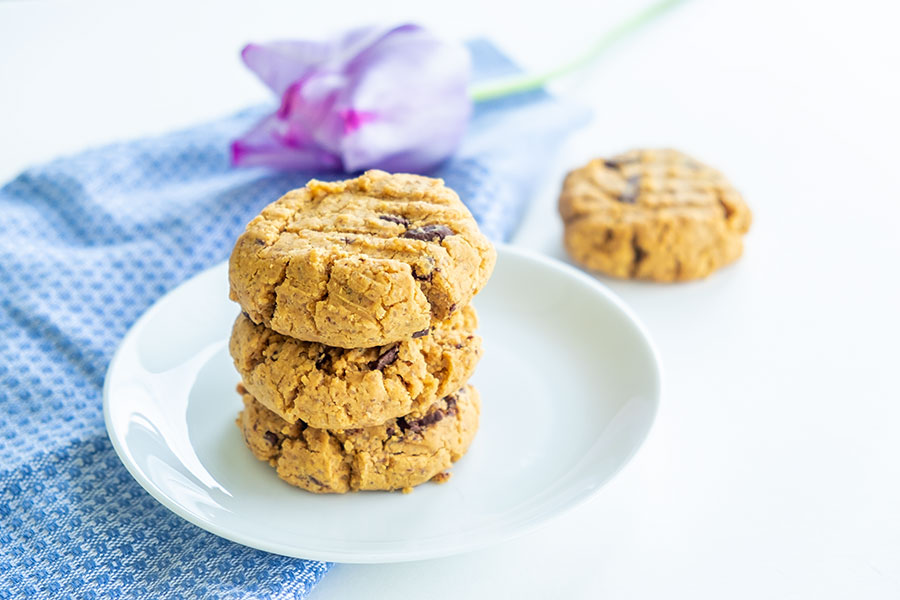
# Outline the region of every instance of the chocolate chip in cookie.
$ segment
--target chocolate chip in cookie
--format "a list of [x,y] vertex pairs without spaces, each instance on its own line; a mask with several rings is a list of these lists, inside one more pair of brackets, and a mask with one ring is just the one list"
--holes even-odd
[[627,179],[626,186],[622,193],[618,197],[619,202],[630,204],[634,204],[637,198],[640,188],[641,176],[632,176]]
[[401,216],[393,215],[379,215],[379,219],[389,222],[408,227],[410,224],[409,220]]
[[423,241],[442,241],[449,236],[454,235],[454,232],[448,227],[444,225],[425,225],[425,226],[409,229],[399,237],[409,239],[413,239]]
[[380,354],[377,359],[369,363],[370,370],[382,370],[396,361],[399,356],[399,344],[394,344]]

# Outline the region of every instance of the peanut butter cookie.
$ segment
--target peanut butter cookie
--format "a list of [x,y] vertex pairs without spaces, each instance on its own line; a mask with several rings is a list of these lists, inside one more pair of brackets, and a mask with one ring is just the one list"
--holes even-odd
[[607,159],[597,159],[569,173],[565,180],[559,201],[559,210],[565,225],[564,243],[571,257],[583,267],[617,277],[669,281],[703,278],[719,268],[736,260],[743,253],[742,237],[750,227],[751,213],[741,196],[719,172],[675,150],[635,150]]
[[355,179],[330,183],[314,180],[269,205],[249,225],[237,241],[230,260],[230,297],[239,303],[252,321],[294,338],[345,348],[380,346],[407,339],[465,306],[487,281],[495,264],[496,252],[456,194],[439,180],[415,175],[393,174],[372,170]]
[[481,355],[481,338],[473,334],[478,322],[474,308],[466,306],[444,321],[439,321],[405,341],[378,347],[359,349],[334,348],[313,342],[305,342],[279,334],[240,315],[234,325],[230,346],[231,355],[246,388],[258,402],[289,422],[302,421],[314,428],[341,429],[374,426],[403,415],[421,416],[439,399],[461,388],[472,374]]
[[415,419],[400,417],[382,425],[364,428],[331,431],[309,427],[304,422],[288,423],[258,402],[239,384],[238,391],[243,394],[244,409],[236,419],[247,445],[256,457],[274,466],[279,477],[291,484],[316,493],[342,493],[361,490],[406,490],[434,478],[438,481],[446,480],[444,472],[466,452],[477,430],[480,408],[477,391],[471,385],[436,402],[422,417]]

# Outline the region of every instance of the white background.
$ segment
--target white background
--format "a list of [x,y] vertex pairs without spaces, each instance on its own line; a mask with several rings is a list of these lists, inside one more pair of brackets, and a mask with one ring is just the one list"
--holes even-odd
[[[535,533],[477,553],[438,560],[394,565],[336,565],[312,598],[460,597],[751,598],[900,598],[900,354],[900,193],[897,188],[900,157],[900,12],[895,2],[778,1],[736,2],[696,0],[612,50],[591,70],[554,86],[557,91],[594,108],[594,119],[550,165],[515,242],[562,258],[555,195],[564,172],[589,158],[638,146],[677,146],[722,169],[744,193],[756,216],[742,261],[705,281],[675,286],[603,280],[643,318],[659,346],[665,372],[663,406],[649,441],[629,466],[594,499]],[[248,41],[321,35],[342,26],[374,21],[420,21],[452,36],[487,35],[528,68],[547,67],[570,55],[641,3],[552,1],[536,7],[483,1],[409,2],[156,2],[146,5],[0,2],[0,179],[7,180],[26,165],[98,144],[187,126],[265,100],[268,93],[239,63],[238,50]]]

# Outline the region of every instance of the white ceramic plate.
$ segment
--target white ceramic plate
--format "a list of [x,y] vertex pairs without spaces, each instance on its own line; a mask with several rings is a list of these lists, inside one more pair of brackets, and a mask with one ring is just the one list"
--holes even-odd
[[412,494],[368,492],[338,496],[310,494],[280,481],[268,465],[257,460],[246,448],[234,420],[242,404],[234,388],[239,379],[227,352],[227,339],[238,308],[227,299],[227,268],[224,263],[194,277],[158,301],[128,332],[111,363],[104,388],[104,412],[109,435],[123,463],[142,486],[162,504],[197,526],[239,543],[284,555],[342,562],[393,562],[449,555],[496,543],[537,527],[596,493],[631,458],[648,434],[656,411],[661,386],[657,357],[645,331],[624,304],[591,277],[551,259],[501,245],[495,274],[475,302],[486,352],[472,381],[482,394],[481,428],[467,455],[454,466],[449,483],[420,485]]

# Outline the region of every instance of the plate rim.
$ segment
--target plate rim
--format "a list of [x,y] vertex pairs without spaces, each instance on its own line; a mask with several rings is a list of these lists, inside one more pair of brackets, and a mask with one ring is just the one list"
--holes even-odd
[[234,533],[233,530],[192,512],[166,494],[129,459],[127,451],[114,432],[110,410],[110,380],[128,343],[142,330],[144,325],[159,311],[167,300],[188,285],[227,265],[227,260],[214,264],[184,280],[161,296],[131,324],[117,346],[106,370],[102,392],[103,415],[107,435],[120,461],[139,485],[157,501],[180,518],[214,535],[251,548],[285,556],[309,560],[355,564],[382,564],[432,559],[470,552],[517,538],[547,526],[559,518],[594,498],[630,464],[645,445],[655,426],[660,408],[663,386],[663,369],[658,350],[644,323],[622,299],[596,278],[565,262],[539,252],[505,243],[494,242],[497,251],[540,263],[546,267],[563,273],[585,284],[601,295],[623,314],[635,329],[651,357],[652,371],[655,380],[648,425],[624,459],[591,491],[575,499],[555,512],[510,531],[495,532],[460,547],[437,548],[429,551],[394,551],[375,555],[359,552],[323,551],[278,543]]

